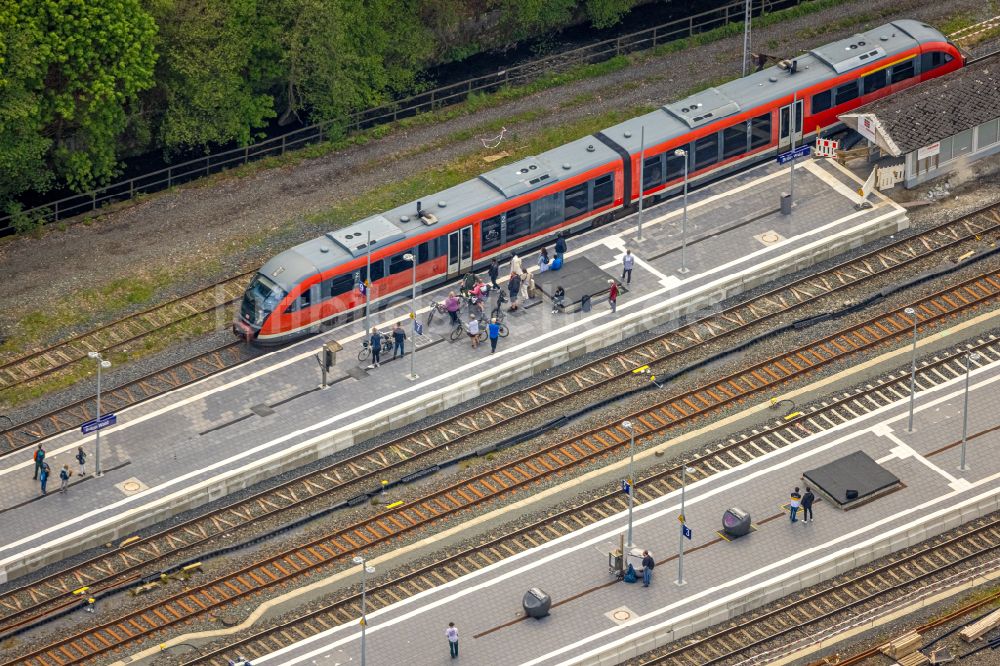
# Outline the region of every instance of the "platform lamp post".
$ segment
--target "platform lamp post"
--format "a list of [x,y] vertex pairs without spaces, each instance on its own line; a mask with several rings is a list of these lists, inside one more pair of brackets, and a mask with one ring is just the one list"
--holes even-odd
[[910,394],[909,407],[908,432],[913,432],[915,389],[915,370],[917,342],[917,320],[915,308],[910,307],[904,308],[904,313],[912,318],[913,326],[913,337],[911,359],[911,371]]
[[371,331],[369,318],[370,302],[370,294],[372,286],[371,277],[371,231],[369,230],[367,234],[366,253],[366,275],[362,282],[365,287],[365,308],[364,312],[365,332],[365,336],[371,335]]
[[684,527],[686,524],[685,503],[686,487],[686,477],[689,469],[685,463],[682,467],[681,522],[682,528],[679,537],[678,566],[678,575],[676,584],[680,586],[685,584],[683,577],[684,533]]
[[415,381],[418,377],[415,372],[415,353],[417,346],[417,335],[416,328],[417,324],[416,315],[416,287],[417,283],[416,276],[416,269],[417,263],[415,254],[411,253],[407,253],[403,255],[403,260],[411,262],[412,270],[411,313],[410,314],[411,319],[412,339],[411,361],[409,379]]
[[959,471],[970,471],[966,464],[966,455],[967,433],[969,384],[971,365],[972,361],[978,361],[979,355],[977,352],[967,351],[965,361],[966,371],[963,412],[963,428]]
[[688,186],[689,164],[689,152],[683,149],[677,149],[673,152],[675,156],[684,158],[683,204],[682,228],[681,266],[678,272],[685,275],[688,271],[686,265],[686,236],[688,205]]
[[97,384],[96,407],[96,420],[98,428],[95,432],[95,476],[99,477],[103,476],[103,471],[101,466],[100,447],[100,430],[101,408],[101,370],[111,367],[111,362],[102,358],[100,353],[96,351],[89,351],[88,357],[94,359],[97,365]]
[[366,660],[366,627],[367,623],[366,616],[366,575],[375,573],[374,567],[368,566],[366,560],[363,556],[358,555],[353,558],[353,563],[360,565],[362,569],[361,577],[362,585],[361,616],[361,627],[362,631],[361,638],[361,666],[365,666]]
[[628,478],[628,514],[627,545],[630,550],[633,545],[633,502],[635,481],[634,478],[634,444],[635,436],[633,424],[629,420],[624,420],[621,425],[630,432]]

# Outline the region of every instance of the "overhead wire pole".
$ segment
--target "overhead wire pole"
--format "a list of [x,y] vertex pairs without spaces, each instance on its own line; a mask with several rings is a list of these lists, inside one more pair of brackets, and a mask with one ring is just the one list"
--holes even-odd
[[644,149],[645,145],[644,136],[644,124],[641,128],[641,142],[639,166],[639,193],[638,216],[638,232],[637,236],[638,240],[642,240],[643,201],[644,189]]
[[[790,149],[793,154],[796,147],[796,139],[795,135],[796,129],[796,112],[798,103],[796,90],[793,94],[793,101],[789,113],[789,125]],[[790,161],[790,176],[789,199],[790,205],[794,205],[794,172],[795,160],[794,155]]]
[[367,234],[366,255],[367,259],[366,272],[363,282],[365,289],[365,335],[370,335],[371,330],[370,326],[369,315],[370,305],[371,277],[371,231],[369,230]]
[[743,59],[742,70],[742,76],[747,76],[748,72],[749,57],[750,53],[751,35],[752,0],[746,0],[745,6],[744,29]]

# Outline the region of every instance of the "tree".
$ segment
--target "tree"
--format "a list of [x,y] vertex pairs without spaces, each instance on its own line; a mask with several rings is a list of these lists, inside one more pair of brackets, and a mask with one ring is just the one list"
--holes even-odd
[[[126,107],[153,82],[155,23],[136,0],[8,0],[0,11],[5,60],[0,101],[0,149],[3,154],[1,168],[8,169],[12,159],[23,159],[9,193],[29,187],[43,187],[48,183],[50,171],[78,191],[109,180],[117,170],[116,143],[125,125]],[[45,155],[50,169],[39,168],[41,155]],[[39,174],[27,173],[38,168]]]
[[610,27],[618,23],[624,15],[628,13],[635,4],[636,0],[585,0],[585,7],[589,18],[593,26],[597,28],[605,28]]
[[253,66],[257,61],[256,52],[265,47],[268,34],[261,34],[257,0],[164,0],[151,5],[160,28],[157,102],[164,108],[159,133],[161,144],[169,151],[227,143],[233,140],[244,145],[251,143],[254,132],[274,116],[272,96],[268,93]]
[[283,34],[285,98],[289,114],[306,109],[314,121],[341,118],[352,111],[382,104],[394,93],[405,91],[412,85],[416,73],[432,51],[427,29],[419,21],[412,2],[377,0],[362,3],[351,0],[287,0],[283,3],[275,3],[290,20]]

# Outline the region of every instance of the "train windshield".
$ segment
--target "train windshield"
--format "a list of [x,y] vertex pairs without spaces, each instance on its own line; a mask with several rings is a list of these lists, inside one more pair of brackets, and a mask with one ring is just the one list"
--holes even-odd
[[241,309],[241,313],[243,320],[250,324],[257,326],[262,325],[264,320],[277,305],[286,294],[284,290],[264,275],[258,273],[246,290]]

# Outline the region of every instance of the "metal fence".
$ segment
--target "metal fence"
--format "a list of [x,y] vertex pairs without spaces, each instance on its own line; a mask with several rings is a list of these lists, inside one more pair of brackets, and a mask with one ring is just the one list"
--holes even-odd
[[[316,124],[240,148],[226,150],[177,164],[86,192],[59,199],[16,214],[23,219],[48,223],[97,210],[107,205],[132,199],[138,194],[151,193],[267,157],[284,155],[288,151],[323,141],[325,137],[358,131],[410,117],[465,100],[472,94],[494,92],[508,86],[525,84],[543,76],[583,65],[599,63],[621,55],[652,48],[671,41],[688,37],[743,20],[745,8],[744,0],[737,0],[731,4],[643,30],[552,55],[495,73],[476,77],[397,100],[389,104],[353,113],[345,118]],[[753,0],[753,12],[755,16],[801,4],[804,0]],[[14,214],[0,217],[0,235],[16,230]]]

